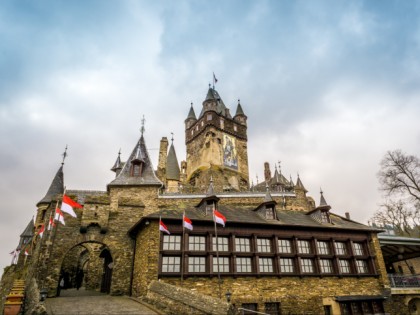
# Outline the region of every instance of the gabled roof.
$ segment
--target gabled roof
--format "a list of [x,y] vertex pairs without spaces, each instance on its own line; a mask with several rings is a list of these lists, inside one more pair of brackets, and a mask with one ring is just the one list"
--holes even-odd
[[64,190],[64,180],[63,169],[63,165],[61,165],[56,174],[46,194],[37,204],[37,206],[44,203],[50,203],[55,196],[58,195],[63,194]]
[[[157,178],[154,172],[152,164],[148,153],[143,135],[141,136],[120,173],[108,186],[119,186],[126,185],[131,186],[152,185],[156,185],[161,186],[162,182]],[[131,176],[130,172],[131,164],[136,161],[144,162],[141,176]]]
[[172,143],[170,147],[167,159],[166,178],[169,180],[180,180],[180,170],[175,150],[173,143]]

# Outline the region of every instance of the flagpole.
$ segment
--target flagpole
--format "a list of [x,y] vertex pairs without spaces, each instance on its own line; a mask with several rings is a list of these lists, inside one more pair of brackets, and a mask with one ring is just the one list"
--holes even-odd
[[213,202],[213,216],[215,233],[216,241],[216,250],[217,264],[218,282],[219,299],[221,299],[221,284],[220,269],[219,258],[218,243],[217,226],[215,216],[215,202]]
[[182,236],[181,245],[181,287],[183,284],[184,267],[184,263],[185,241],[185,228],[184,224],[185,216],[185,212],[184,210],[182,221],[183,232]]
[[[159,253],[158,260],[158,266],[161,266],[161,261],[162,261],[161,257],[162,255],[160,250],[161,248],[161,234],[162,234],[160,230],[160,225],[162,221],[161,220],[161,209],[160,211],[158,227],[159,238],[158,239],[158,255]],[[159,270],[158,272],[158,281],[159,279]]]

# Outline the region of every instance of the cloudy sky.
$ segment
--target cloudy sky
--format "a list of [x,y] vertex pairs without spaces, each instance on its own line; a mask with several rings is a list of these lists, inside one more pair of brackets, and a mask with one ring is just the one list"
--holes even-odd
[[353,219],[366,223],[382,201],[376,176],[381,158],[387,150],[397,149],[420,156],[420,6],[418,1],[212,1],[20,1],[5,0],[0,5],[0,192],[2,203],[0,210],[0,267],[10,264],[9,252],[18,244],[19,236],[35,212],[35,205],[45,194],[59,166],[65,146],[69,146],[65,169],[65,185],[70,189],[104,190],[114,175],[110,170],[121,147],[123,160],[131,151],[139,137],[142,115],[146,117],[145,138],[156,167],[159,139],[174,133],[178,159],[185,159],[184,124],[191,102],[199,113],[214,71],[219,81],[216,87],[227,106],[234,112],[238,97],[248,118],[250,174],[254,182],[263,177],[263,163],[281,161],[282,173],[295,179],[298,172],[310,195],[318,202],[320,186],[328,202],[336,213],[350,212]]

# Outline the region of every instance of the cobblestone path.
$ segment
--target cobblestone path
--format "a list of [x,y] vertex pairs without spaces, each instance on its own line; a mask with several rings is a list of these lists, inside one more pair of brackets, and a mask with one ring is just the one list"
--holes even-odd
[[46,301],[47,310],[49,315],[135,315],[154,315],[159,314],[146,306],[125,296],[111,296],[98,293],[81,290],[80,291],[72,290],[63,290],[60,297],[52,298],[48,298]]

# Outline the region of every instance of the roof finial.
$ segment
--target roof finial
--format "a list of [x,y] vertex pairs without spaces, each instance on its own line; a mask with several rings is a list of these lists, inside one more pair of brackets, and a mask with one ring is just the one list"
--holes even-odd
[[120,147],[118,154],[120,157],[121,153],[121,149]]
[[322,196],[323,192],[321,186],[320,189],[320,193]]
[[278,167],[280,174],[281,172],[281,161],[280,160],[276,163],[278,163]]
[[171,132],[172,137],[171,138],[172,144],[174,140],[174,134],[175,133]]
[[238,105],[240,105],[240,99],[238,97]]
[[193,106],[193,102],[191,100],[191,109]]
[[141,130],[141,136],[143,136],[145,129],[145,121],[146,121],[144,117],[144,114],[143,117],[141,121],[141,127],[140,132]]
[[257,186],[259,184],[258,177],[258,175],[256,175]]
[[67,150],[68,146],[66,145],[64,153],[62,154],[63,158],[61,165],[62,164],[63,167],[65,160],[65,159],[67,156]]

